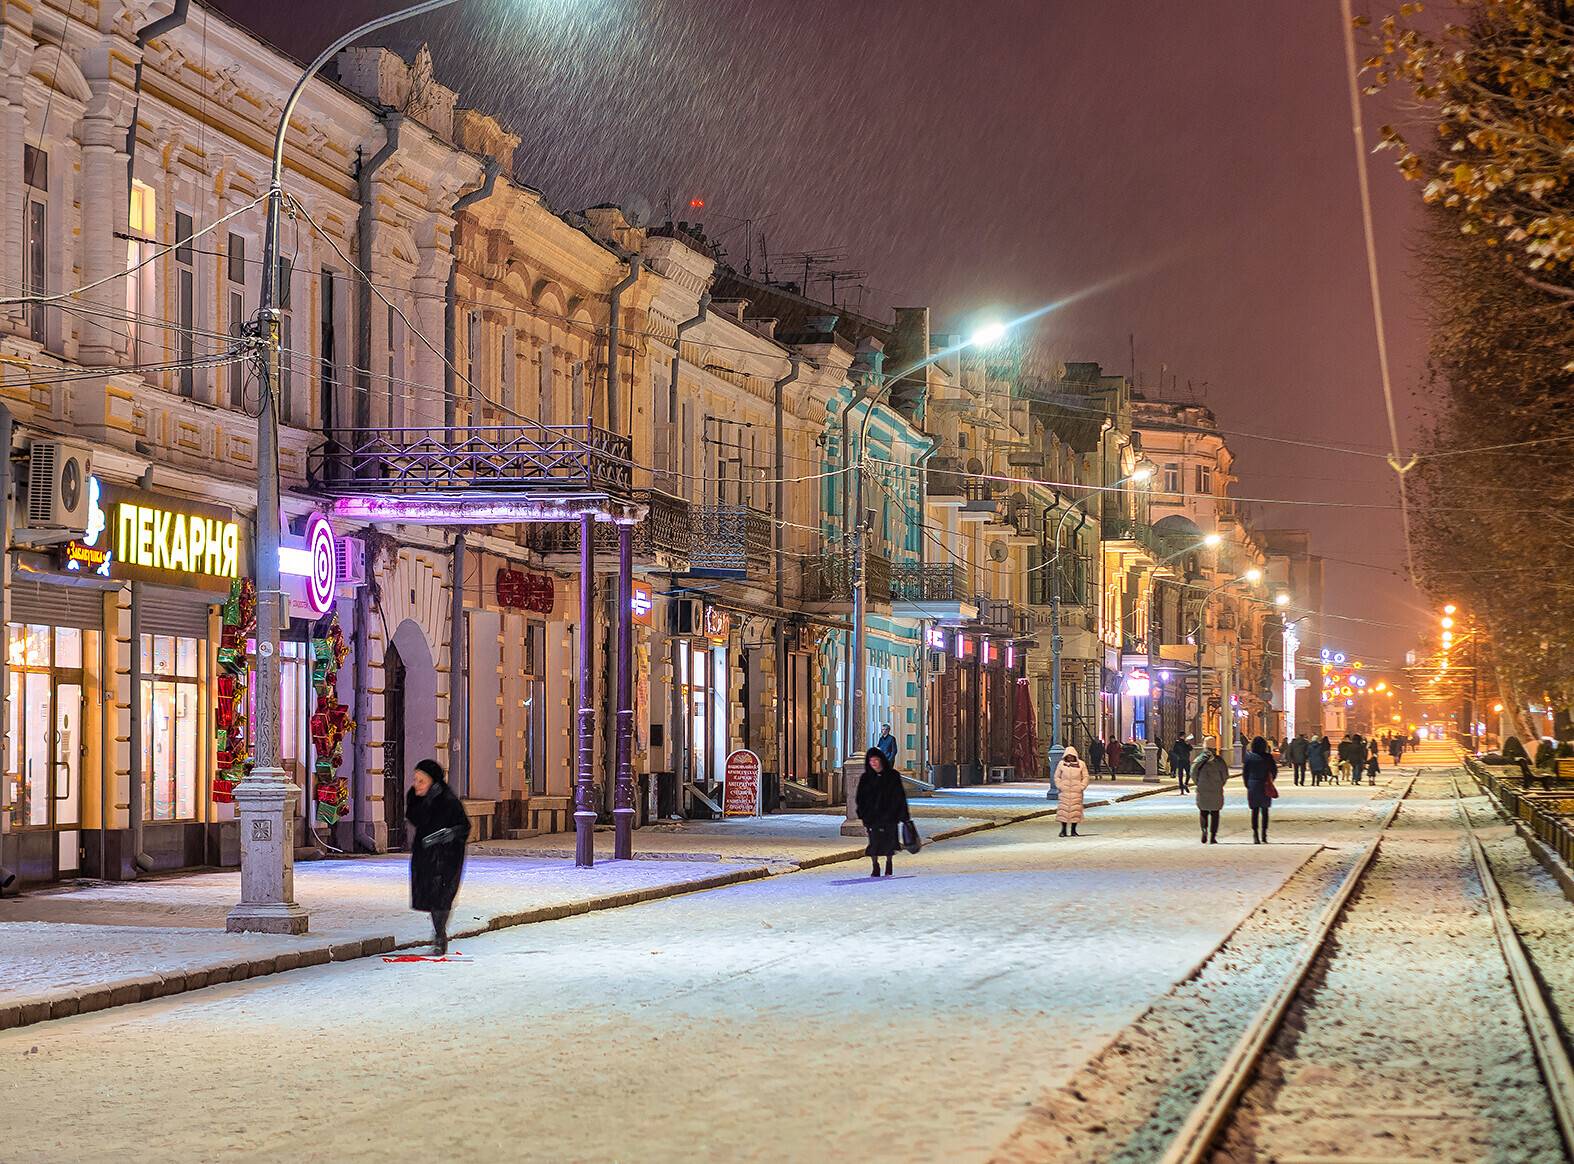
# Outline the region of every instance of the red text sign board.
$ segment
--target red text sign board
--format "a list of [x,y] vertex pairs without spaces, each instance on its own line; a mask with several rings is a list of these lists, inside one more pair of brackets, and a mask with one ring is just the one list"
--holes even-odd
[[747,750],[738,750],[729,754],[725,761],[724,776],[723,809],[725,817],[758,816],[761,811],[761,763],[757,754]]

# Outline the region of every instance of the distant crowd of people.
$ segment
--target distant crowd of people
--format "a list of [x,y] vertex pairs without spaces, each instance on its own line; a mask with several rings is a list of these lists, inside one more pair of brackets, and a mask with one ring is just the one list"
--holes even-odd
[[[1364,775],[1369,785],[1376,785],[1384,753],[1397,766],[1406,752],[1419,746],[1419,736],[1392,732],[1370,738],[1347,732],[1336,746],[1327,735],[1310,736],[1303,733],[1281,742],[1261,736],[1240,739],[1240,767],[1251,814],[1254,843],[1267,843],[1271,803],[1279,794],[1275,781],[1282,766],[1291,769],[1295,785],[1360,784]],[[1167,749],[1160,742],[1159,753],[1170,774],[1176,778],[1180,795],[1194,795],[1198,810],[1201,840],[1204,844],[1216,843],[1230,766],[1213,736],[1205,736],[1198,750],[1189,736],[1180,736]],[[1107,771],[1110,777],[1144,773],[1144,743],[1094,737],[1088,742],[1086,762],[1074,748],[1068,748],[1054,775],[1060,794],[1061,836],[1077,836],[1077,826],[1083,819],[1084,790],[1093,778]]]

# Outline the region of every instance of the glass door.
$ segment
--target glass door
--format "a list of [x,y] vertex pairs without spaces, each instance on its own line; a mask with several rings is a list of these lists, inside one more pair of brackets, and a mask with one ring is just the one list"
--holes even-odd
[[79,871],[82,798],[83,717],[86,702],[82,664],[83,652],[97,650],[98,632],[33,624],[9,624],[7,628],[8,694],[10,703],[6,725],[8,768],[5,777],[10,785],[14,826],[20,830],[52,830],[59,833],[53,856],[55,877]]

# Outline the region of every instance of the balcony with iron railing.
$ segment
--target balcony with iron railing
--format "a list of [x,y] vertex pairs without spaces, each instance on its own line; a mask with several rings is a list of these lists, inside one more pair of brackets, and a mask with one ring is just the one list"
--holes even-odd
[[[646,507],[646,516],[634,526],[632,536],[636,563],[653,565],[680,573],[688,569],[695,532],[692,506],[687,501],[658,490],[637,490],[633,495],[634,501]],[[543,522],[530,525],[526,532],[526,545],[544,557],[577,558],[579,551],[579,529],[576,523]],[[605,562],[617,553],[617,533],[615,524],[599,521],[595,526],[594,552]]]
[[1103,540],[1107,543],[1124,543],[1149,557],[1155,562],[1166,556],[1167,552],[1162,540],[1150,524],[1123,517],[1118,517],[1112,520],[1106,519],[1103,525]]
[[314,487],[330,494],[416,495],[425,497],[518,496],[549,498],[593,494],[627,497],[632,488],[631,439],[591,425],[546,425],[528,423],[502,426],[359,429],[340,433],[317,447],[308,458],[308,477]]
[[[852,553],[845,551],[833,551],[811,556],[804,560],[802,574],[802,597],[804,602],[820,605],[848,604],[852,601],[853,579]],[[889,559],[877,553],[865,553],[864,559],[865,598],[870,604],[887,605],[892,601],[892,568]]]
[[983,598],[978,601],[979,612],[978,621],[980,628],[989,634],[1004,637],[1026,637],[1032,634],[1037,620],[1033,613],[1005,599]]
[[969,573],[965,567],[955,562],[927,563],[906,562],[893,567],[891,577],[891,591],[894,599],[914,602],[970,600],[972,595]]
[[770,576],[772,568],[771,522],[768,515],[747,505],[731,504],[706,506],[696,510],[692,543],[689,552],[690,572],[696,575],[743,580],[764,580]]

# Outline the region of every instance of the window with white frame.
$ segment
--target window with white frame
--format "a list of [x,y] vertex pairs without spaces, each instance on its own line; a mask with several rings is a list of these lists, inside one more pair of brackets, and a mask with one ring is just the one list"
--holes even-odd
[[1212,491],[1211,483],[1212,478],[1210,465],[1198,464],[1196,468],[1196,492],[1200,495],[1211,495]]
[[177,210],[175,217],[174,259],[177,331],[177,359],[176,383],[178,394],[191,399],[195,394],[194,345],[195,312],[196,308],[194,256],[192,240],[194,225],[192,215]]
[[134,365],[152,361],[161,342],[155,322],[158,316],[155,299],[157,220],[156,192],[143,182],[133,180],[131,189],[126,266],[127,271],[126,286],[127,331],[131,360]]
[[1179,494],[1181,490],[1181,466],[1177,463],[1166,463],[1164,466],[1163,491],[1168,494]]
[[[25,294],[40,296],[48,293],[48,154],[40,148],[24,145],[22,216],[23,289]],[[30,338],[39,343],[45,343],[45,309],[41,303],[30,303],[27,308],[27,319]]]
[[[229,231],[226,244],[226,269],[229,333],[237,343],[244,336],[246,323],[245,304],[246,274],[246,242],[245,237]],[[246,360],[236,360],[229,365],[229,406],[236,410],[246,410],[245,391]]]

